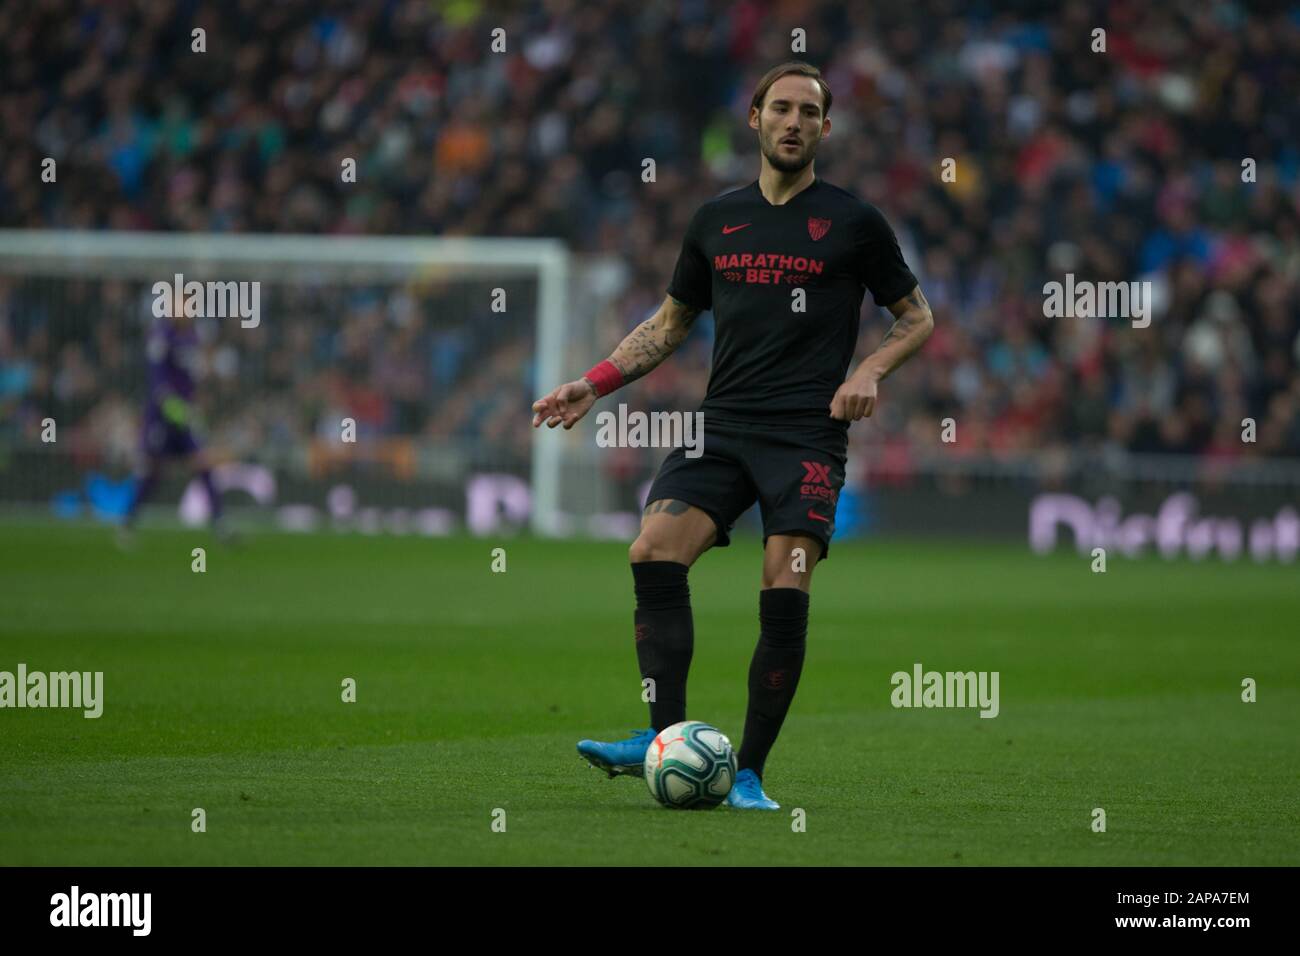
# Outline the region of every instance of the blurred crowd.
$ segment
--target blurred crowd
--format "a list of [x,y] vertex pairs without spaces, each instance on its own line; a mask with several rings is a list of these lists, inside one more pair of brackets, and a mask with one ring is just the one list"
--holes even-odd
[[[627,283],[599,316],[593,340],[572,351],[576,376],[661,303],[688,219],[702,201],[756,178],[758,147],[745,119],[754,83],[769,66],[789,58],[796,28],[836,96],[816,173],[882,208],[935,312],[936,332],[920,356],[884,384],[877,419],[850,432],[855,446],[899,465],[931,453],[1008,455],[1074,447],[1212,456],[1300,456],[1300,6],[1260,3],[846,3],[823,0],[585,0],[187,3],[39,0],[0,7],[0,227],[563,238],[575,252],[614,255],[627,266]],[[513,336],[485,335],[482,322],[439,323],[448,310],[362,299],[348,304],[329,334],[278,329],[284,358],[227,355],[297,399],[281,425],[255,419],[234,389],[213,413],[241,419],[254,439],[303,437],[340,409],[359,405],[376,433],[484,436],[527,450],[529,402],[556,384],[532,380],[530,327]],[[137,361],[110,332],[50,328],[10,279],[0,282],[0,427],[75,397],[87,421],[108,398],[108,363]],[[1156,299],[1152,323],[1044,317],[1044,285],[1068,274],[1096,282],[1150,280]],[[705,319],[673,359],[631,388],[623,400],[664,409],[694,409],[707,383],[711,326]],[[859,353],[871,351],[889,323],[867,297]],[[940,445],[944,418],[956,424],[956,444]],[[42,182],[43,158],[57,161],[57,182]],[[644,158],[656,159],[656,181],[641,181]],[[346,158],[356,159],[356,183],[341,181]],[[941,177],[943,159],[955,159],[955,181]],[[1243,442],[1243,419],[1253,419],[1255,442]],[[495,28],[504,29],[505,51],[492,51]]]

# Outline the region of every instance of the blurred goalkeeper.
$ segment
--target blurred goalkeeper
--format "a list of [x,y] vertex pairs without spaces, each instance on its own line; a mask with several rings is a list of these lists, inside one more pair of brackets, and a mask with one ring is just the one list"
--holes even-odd
[[229,537],[221,520],[221,499],[212,478],[212,464],[199,443],[199,425],[194,405],[195,375],[198,359],[198,339],[192,319],[185,316],[182,303],[177,300],[172,311],[175,318],[156,318],[147,335],[148,391],[142,434],[142,470],[138,476],[125,519],[119,529],[119,542],[130,543],[141,506],[153,495],[168,460],[183,464],[198,477],[208,498],[210,518],[214,532],[223,538]]
[[[668,454],[650,490],[639,536],[629,549],[635,596],[635,641],[641,676],[654,681],[649,728],[619,742],[580,741],[579,754],[611,775],[640,775],[646,751],[656,732],[687,718],[686,681],[695,640],[687,572],[704,550],[727,546],[734,521],[757,501],[761,509],[764,547],[759,608],[760,633],[748,675],[748,703],[736,779],[727,799],[732,808],[778,810],[763,790],[764,766],[795,695],[804,661],[812,571],[829,552],[838,496],[844,482],[849,423],[872,415],[880,382],[919,349],[934,328],[930,310],[887,222],[876,207],[815,176],[813,162],[818,145],[830,132],[831,94],[815,67],[793,61],[770,70],[754,90],[749,117],[762,153],[759,179],[701,205],[686,232],[666,300],[605,361],[535,403],[533,425],[573,427],[599,397],[653,370],[685,340],[697,315],[711,309],[716,327],[713,360],[703,412],[703,454],[689,458],[681,447]],[[856,348],[862,303],[867,291],[896,318],[877,349],[848,374]]]

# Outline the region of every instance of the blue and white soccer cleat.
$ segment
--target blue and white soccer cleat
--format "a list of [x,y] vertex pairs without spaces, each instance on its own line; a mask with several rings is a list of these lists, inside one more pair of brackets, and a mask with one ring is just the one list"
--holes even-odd
[[727,797],[727,804],[731,807],[739,809],[751,809],[780,810],[779,804],[767,797],[762,788],[761,781],[754,769],[745,768],[738,773],[734,783]]
[[645,755],[656,734],[655,729],[633,730],[630,740],[609,743],[585,739],[578,742],[577,747],[579,753],[592,766],[605,771],[611,779],[620,774],[642,776]]

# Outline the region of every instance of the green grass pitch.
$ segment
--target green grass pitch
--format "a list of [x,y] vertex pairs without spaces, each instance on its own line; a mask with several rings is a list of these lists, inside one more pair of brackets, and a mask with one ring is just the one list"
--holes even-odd
[[[1034,558],[1023,545],[841,541],[814,576],[808,661],[793,709],[767,767],[766,786],[782,812],[673,812],[654,805],[642,781],[589,771],[573,749],[580,737],[614,738],[646,723],[631,633],[631,578],[621,543],[312,535],[256,535],[240,550],[221,549],[204,532],[144,531],[136,553],[117,553],[106,529],[8,524],[0,528],[0,669],[104,671],[104,709],[97,721],[70,710],[0,710],[0,863],[53,865],[406,864],[1296,865],[1300,860],[1300,566],[1112,558],[1104,575],[1072,552]],[[716,724],[740,744],[749,657],[757,636],[758,542],[740,536],[732,547],[706,554],[691,573],[696,629],[690,716]],[[893,709],[889,676],[920,661],[926,669],[999,671],[1001,715],[982,720],[974,710]],[[207,547],[207,573],[192,573],[190,548]],[[493,547],[506,547],[507,572],[491,572]],[[1244,677],[1257,680],[1258,702],[1241,701]],[[191,832],[191,810],[206,810],[206,833]],[[341,682],[356,679],[357,702],[342,702]],[[1106,810],[1106,833],[1092,832],[1094,807]],[[792,809],[805,811],[806,832],[793,831]],[[492,830],[495,809],[505,810],[505,833]]]

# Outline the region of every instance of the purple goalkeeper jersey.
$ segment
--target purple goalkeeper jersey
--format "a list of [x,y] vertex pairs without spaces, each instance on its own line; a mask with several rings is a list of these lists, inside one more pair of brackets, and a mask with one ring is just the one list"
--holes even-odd
[[194,397],[198,338],[193,327],[181,327],[166,319],[159,319],[150,327],[147,340],[147,352],[149,367],[149,393],[148,403],[151,408],[158,408],[166,398],[173,395],[187,401]]

